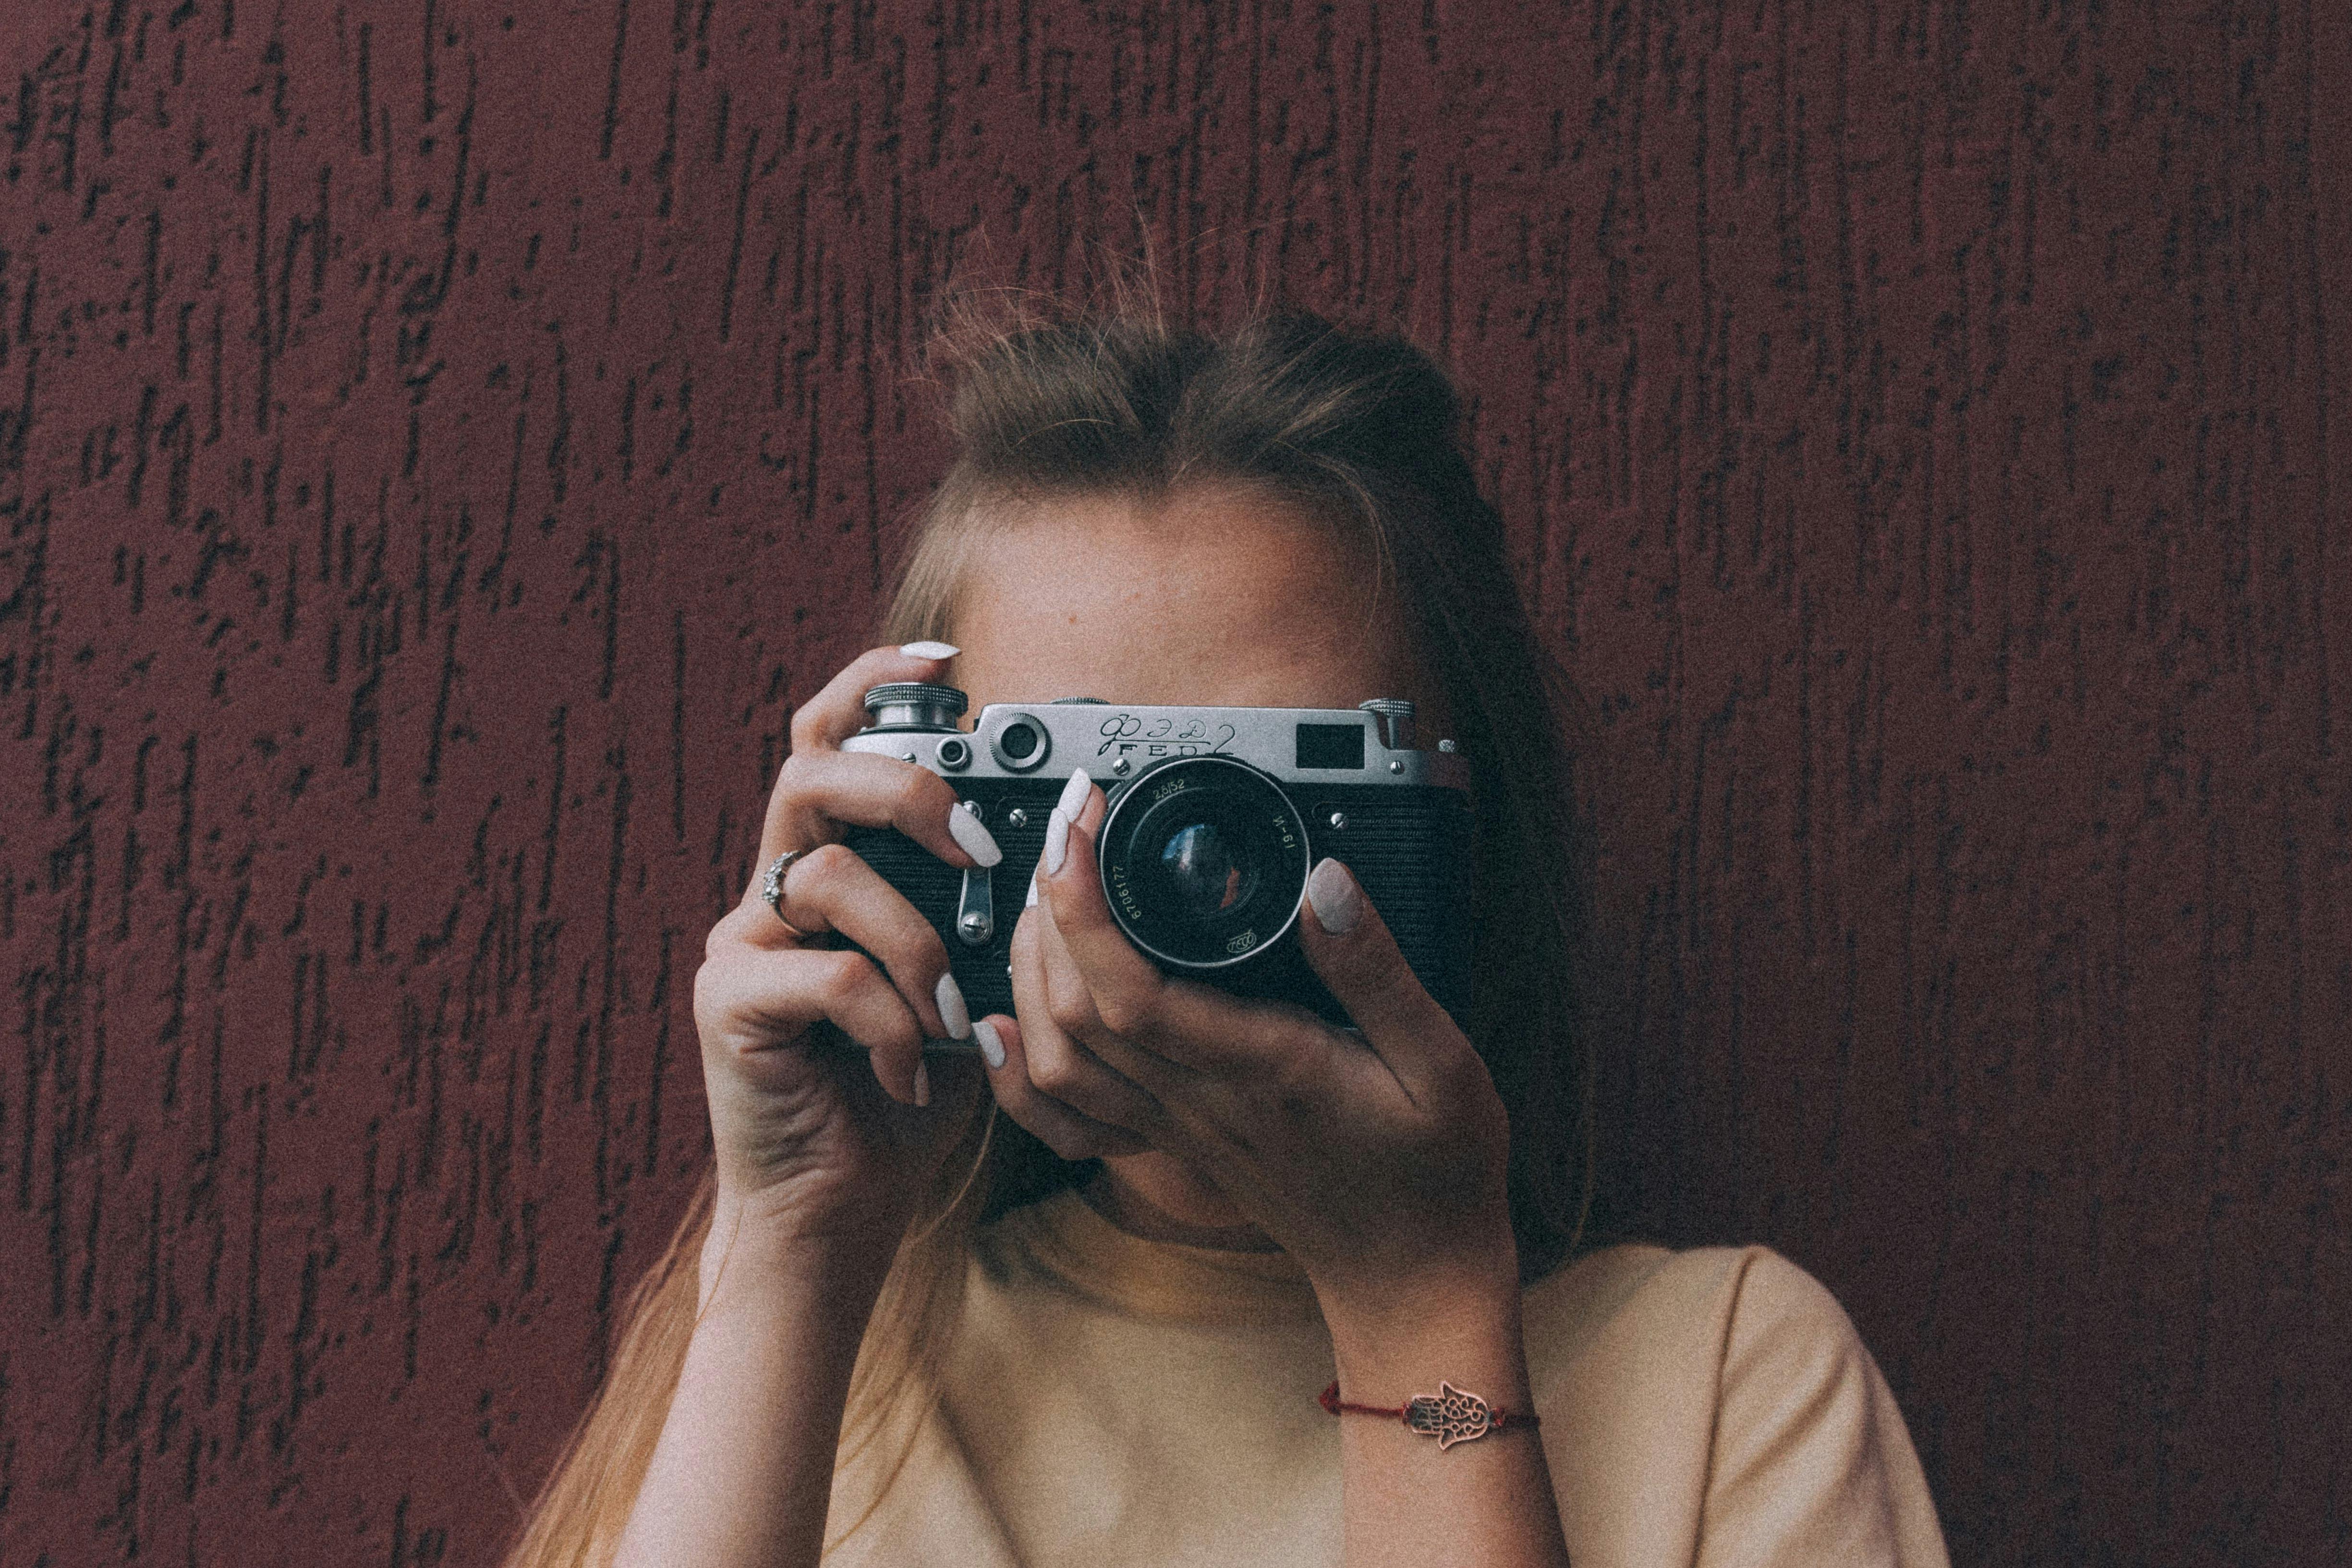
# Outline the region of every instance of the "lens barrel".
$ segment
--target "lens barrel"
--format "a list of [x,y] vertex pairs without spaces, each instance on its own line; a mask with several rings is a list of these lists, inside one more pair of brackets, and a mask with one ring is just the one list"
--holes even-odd
[[1164,968],[1204,972],[1230,968],[1272,948],[1297,921],[1312,860],[1305,818],[1277,782],[1256,768],[1227,756],[1171,758],[1147,767],[1112,798],[1097,841],[1104,889],[1115,920],[1131,942]]

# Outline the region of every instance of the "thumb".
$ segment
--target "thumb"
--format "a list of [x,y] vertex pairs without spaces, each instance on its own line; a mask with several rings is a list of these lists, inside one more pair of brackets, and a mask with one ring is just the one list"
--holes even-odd
[[1412,1092],[1441,1076],[1464,1055],[1475,1055],[1468,1041],[1409,967],[1387,926],[1347,867],[1328,857],[1316,865],[1307,882],[1307,914],[1299,922],[1301,942],[1310,965],[1347,1012],[1370,1046]]

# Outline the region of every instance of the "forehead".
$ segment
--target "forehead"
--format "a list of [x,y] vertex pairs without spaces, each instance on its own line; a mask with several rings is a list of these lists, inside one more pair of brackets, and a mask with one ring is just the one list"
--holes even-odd
[[1110,496],[1029,500],[1005,510],[967,563],[950,636],[963,649],[955,678],[977,705],[1087,695],[1121,703],[1350,706],[1369,696],[1406,692],[1411,675],[1394,591],[1376,595],[1370,549],[1350,531],[1262,495],[1196,489],[1149,502]]

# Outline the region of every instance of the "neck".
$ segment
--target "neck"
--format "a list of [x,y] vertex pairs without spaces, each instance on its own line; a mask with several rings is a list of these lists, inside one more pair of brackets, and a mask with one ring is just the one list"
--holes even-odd
[[1280,1249],[1205,1177],[1173,1155],[1155,1152],[1103,1160],[1097,1172],[1081,1190],[1085,1200],[1117,1228],[1147,1240],[1231,1251],[1267,1252]]

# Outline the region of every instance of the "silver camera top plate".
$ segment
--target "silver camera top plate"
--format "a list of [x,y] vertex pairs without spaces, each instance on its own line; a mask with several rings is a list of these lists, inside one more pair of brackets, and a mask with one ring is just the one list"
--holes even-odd
[[843,750],[896,755],[957,778],[1065,778],[1080,767],[1107,789],[1169,757],[1221,755],[1246,763],[1287,785],[1368,784],[1433,786],[1468,791],[1468,764],[1445,743],[1437,751],[1389,747],[1381,716],[1359,709],[1147,706],[1065,700],[1034,703],[992,703],[982,710],[970,731],[927,724],[903,724],[863,731],[843,742]]

